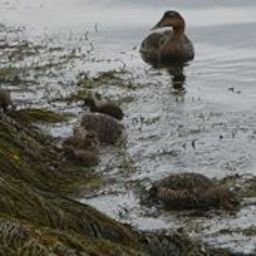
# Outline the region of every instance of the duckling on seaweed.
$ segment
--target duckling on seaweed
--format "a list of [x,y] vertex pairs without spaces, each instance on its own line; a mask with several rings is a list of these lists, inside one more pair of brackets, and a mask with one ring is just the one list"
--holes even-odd
[[98,141],[97,134],[93,131],[89,131],[84,128],[80,126],[81,127],[75,127],[74,130],[73,135],[67,138],[62,142],[62,146],[64,147],[71,146],[77,149],[89,150],[95,153],[99,152],[98,151],[99,139]]
[[105,114],[113,117],[119,120],[122,120],[124,116],[123,112],[120,107],[116,105],[111,103],[107,103],[99,105],[97,105],[95,101],[92,97],[88,97],[84,99],[84,105],[88,106],[89,107],[91,112],[97,112]]
[[2,112],[7,112],[8,107],[11,105],[12,105],[11,97],[10,92],[9,90],[0,88],[0,108],[4,111]]
[[162,180],[155,182],[150,190],[150,197],[157,201],[161,201],[166,209],[201,209],[220,208],[230,210],[234,209],[238,205],[238,201],[235,197],[233,193],[223,186],[217,184],[208,178],[200,174],[196,173],[182,173],[178,174],[173,174]]
[[85,114],[82,118],[81,122],[81,126],[86,129],[86,130],[95,132],[100,142],[110,144],[114,144],[120,139],[123,134],[124,129],[123,125],[119,123],[116,119],[110,116],[104,114],[98,113],[88,113],[90,114]]
[[71,146],[66,146],[68,147],[64,147],[64,152],[67,157],[72,160],[87,167],[97,165],[98,161],[98,156],[94,153],[88,150],[76,149],[75,148]]
[[143,40],[140,50],[143,60],[153,65],[169,64],[179,63],[183,63],[189,61],[193,59],[195,54],[193,45],[189,38],[185,34],[185,22],[182,16],[178,12],[174,11],[166,11],[160,21],[151,29],[155,29],[167,26],[172,27],[172,30],[168,30],[161,33],[159,32],[152,33]]

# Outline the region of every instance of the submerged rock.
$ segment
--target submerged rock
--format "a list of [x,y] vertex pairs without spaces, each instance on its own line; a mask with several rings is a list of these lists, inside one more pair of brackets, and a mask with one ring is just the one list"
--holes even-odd
[[115,144],[119,139],[123,133],[124,128],[123,127],[116,119],[107,115],[98,113],[94,113],[96,114],[85,114],[82,118],[81,122],[81,126],[85,128],[86,130],[95,132],[97,135],[100,142],[110,144]]
[[152,186],[150,190],[150,198],[154,200],[162,203],[166,209],[203,209],[218,208],[232,210],[237,206],[238,202],[233,193],[223,186],[217,184],[208,178],[200,174],[196,173],[181,173],[179,174],[173,174],[159,181],[155,182]]

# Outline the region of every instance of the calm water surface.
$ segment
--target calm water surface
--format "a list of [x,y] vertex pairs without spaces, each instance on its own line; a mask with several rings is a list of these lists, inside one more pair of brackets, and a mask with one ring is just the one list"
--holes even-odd
[[[89,31],[89,37],[94,47],[91,57],[102,61],[77,62],[72,71],[67,72],[64,77],[73,80],[77,70],[84,70],[94,74],[100,71],[125,68],[132,74],[129,78],[136,85],[131,89],[108,86],[92,89],[113,100],[132,96],[133,101],[122,105],[126,116],[124,123],[127,129],[128,139],[126,147],[122,149],[104,148],[101,153],[101,163],[97,171],[106,177],[108,185],[104,186],[98,195],[87,198],[80,198],[81,202],[88,203],[111,216],[124,222],[130,223],[142,229],[174,229],[182,227],[193,236],[197,237],[213,244],[231,248],[242,251],[250,251],[256,246],[256,237],[252,236],[245,237],[240,232],[231,234],[220,232],[225,229],[243,229],[255,225],[256,211],[255,206],[244,207],[235,215],[224,214],[201,218],[193,217],[185,212],[176,212],[155,214],[140,207],[138,194],[134,184],[139,182],[144,186],[171,173],[186,171],[200,172],[210,177],[222,178],[234,174],[254,175],[256,164],[256,80],[255,76],[256,56],[256,1],[191,1],[139,1],[99,1],[79,0],[70,1],[64,0],[52,0],[38,1],[26,0],[6,1],[0,0],[2,22],[6,24],[24,25],[26,29],[25,37],[39,42],[46,35],[52,38],[53,44],[69,47],[89,47],[80,43],[77,38]],[[165,70],[154,70],[142,61],[137,50],[142,39],[149,33],[149,29],[156,23],[167,9],[178,9],[185,17],[187,24],[187,33],[195,44],[196,58],[184,71],[186,79],[181,90],[175,89],[170,74]],[[65,127],[57,127],[51,131],[58,136],[70,134],[71,126]]]

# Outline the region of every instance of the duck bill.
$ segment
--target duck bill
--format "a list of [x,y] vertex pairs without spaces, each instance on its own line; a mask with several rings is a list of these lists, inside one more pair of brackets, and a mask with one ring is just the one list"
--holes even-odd
[[156,25],[151,28],[151,30],[152,30],[163,27],[164,25],[162,19],[156,24]]

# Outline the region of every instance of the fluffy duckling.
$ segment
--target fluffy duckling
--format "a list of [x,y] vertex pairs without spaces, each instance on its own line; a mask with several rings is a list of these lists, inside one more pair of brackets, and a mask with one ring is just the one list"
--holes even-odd
[[157,201],[162,202],[166,209],[201,209],[220,208],[230,210],[234,209],[238,204],[238,202],[233,193],[224,187],[214,183],[213,181],[202,175],[197,173],[182,173],[178,174],[173,174],[168,177],[153,184],[152,188],[150,190],[150,196]]
[[122,120],[124,116],[123,112],[120,107],[116,105],[111,103],[107,103],[99,105],[97,105],[95,101],[92,97],[88,97],[84,99],[84,105],[88,106],[89,107],[91,112],[97,112],[105,114],[113,117],[117,119],[118,120]]
[[70,159],[75,161],[82,165],[87,166],[85,167],[93,166],[97,165],[98,161],[98,156],[94,153],[88,150],[76,149],[75,148],[71,146],[68,146],[64,148],[64,152],[66,156]]
[[62,142],[62,146],[63,148],[66,147],[71,146],[77,149],[88,150],[93,151],[91,152],[97,153],[98,151],[99,139],[98,141],[97,135],[96,133],[92,131],[88,131],[84,128],[80,126],[81,127],[75,127],[74,130],[74,134],[71,136],[67,138]]
[[10,92],[9,90],[0,88],[0,108],[4,111],[2,112],[6,112],[7,110],[9,105],[12,105],[11,97]]
[[86,130],[95,132],[100,142],[108,144],[115,144],[119,139],[123,133],[124,127],[114,118],[110,116],[104,114],[98,113],[88,113],[90,114],[85,114],[82,118],[81,122],[81,126],[86,129]]
[[140,50],[143,60],[153,65],[169,64],[182,63],[189,61],[193,59],[195,54],[193,45],[189,38],[185,34],[185,22],[182,16],[176,11],[166,11],[161,20],[151,29],[155,29],[163,27],[172,27],[172,30],[168,30],[161,33],[157,32],[151,34],[144,39],[141,45]]

